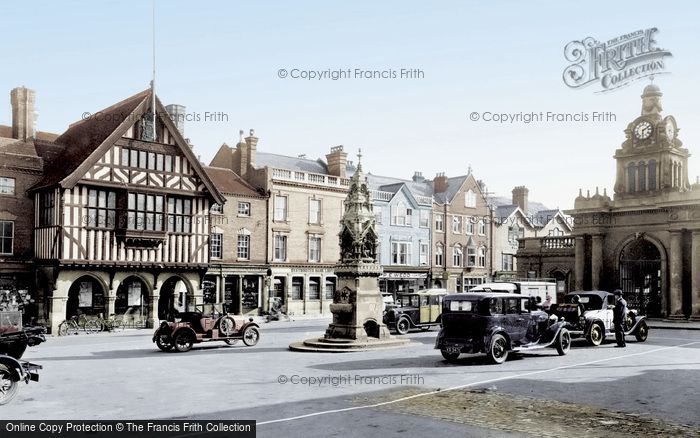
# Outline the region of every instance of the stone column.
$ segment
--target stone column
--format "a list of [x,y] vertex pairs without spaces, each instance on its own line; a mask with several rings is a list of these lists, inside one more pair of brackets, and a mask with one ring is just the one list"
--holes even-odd
[[585,260],[585,236],[576,236],[575,239],[575,290],[583,290],[584,286]]
[[694,230],[692,233],[691,256],[691,300],[692,316],[700,316],[700,230]]
[[[109,316],[115,313],[115,309],[116,295],[116,291],[110,291],[110,296],[109,294],[106,298],[107,300],[107,304],[106,315],[102,315],[106,318],[109,318]],[[115,293],[112,294],[111,292],[115,292]]]
[[600,285],[601,274],[603,263],[603,235],[592,235],[592,249],[591,264],[592,286],[592,290],[600,290]]
[[160,299],[159,289],[154,289],[153,294],[149,297],[150,299],[149,316],[148,314],[147,326],[152,328],[156,328],[159,324],[160,320],[158,313],[159,305],[159,297]]
[[52,335],[58,336],[58,328],[61,323],[65,320],[66,314],[66,305],[68,298],[66,297],[50,297],[49,307],[49,325]]
[[669,288],[669,298],[668,307],[669,315],[680,315],[683,313],[682,278],[683,274],[682,253],[682,231],[673,231],[670,233],[671,239],[670,243],[669,260],[670,281]]

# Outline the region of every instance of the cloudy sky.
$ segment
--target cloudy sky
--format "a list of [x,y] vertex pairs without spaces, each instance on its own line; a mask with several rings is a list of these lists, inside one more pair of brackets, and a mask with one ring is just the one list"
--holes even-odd
[[[612,187],[614,180],[613,153],[624,139],[623,129],[640,113],[640,97],[646,78],[614,92],[598,93],[598,84],[575,90],[564,85],[561,74],[570,63],[564,58],[564,47],[571,41],[591,37],[601,42],[642,29],[657,27],[656,45],[673,53],[665,62],[667,74],[654,79],[663,91],[664,114],[673,114],[679,123],[681,139],[693,154],[700,140],[698,99],[700,95],[699,8],[692,3],[626,2],[471,2],[363,1],[193,2],[156,0],[157,92],[164,103],[180,103],[198,120],[187,122],[185,129],[200,156],[208,162],[223,141],[235,145],[239,129],[255,128],[261,151],[322,158],[332,146],[343,144],[351,153],[362,147],[366,169],[374,173],[409,178],[417,169],[431,179],[438,171],[451,175],[466,174],[469,164],[491,192],[507,196],[514,185],[528,185],[531,198],[552,207],[571,208],[579,188]],[[5,45],[0,84],[7,94],[0,102],[0,124],[11,124],[9,90],[21,84],[37,90],[38,129],[60,133],[86,111],[94,112],[148,87],[151,76],[151,6],[148,1],[43,1],[3,2],[0,11],[4,18],[0,33]],[[484,113],[532,113],[587,114],[611,112],[609,120],[578,122],[499,123],[483,120]],[[400,72],[404,69],[420,69],[418,78],[345,78],[340,80],[291,78],[292,72],[349,70]],[[693,181],[700,172],[700,161],[691,157],[690,174]],[[205,121],[206,113],[225,114]],[[475,111],[480,121],[469,120]]]

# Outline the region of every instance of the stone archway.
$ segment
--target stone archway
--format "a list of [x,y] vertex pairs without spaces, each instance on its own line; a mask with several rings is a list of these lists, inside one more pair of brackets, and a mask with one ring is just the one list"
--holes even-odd
[[664,316],[665,300],[663,296],[663,274],[665,270],[665,257],[657,243],[645,237],[641,236],[627,241],[619,252],[619,283],[629,307],[637,309],[643,314],[654,317]]
[[173,275],[165,280],[160,287],[160,293],[158,303],[158,318],[161,320],[171,320],[175,309],[179,312],[193,310],[194,302],[194,296],[192,287],[188,280],[177,275]]
[[92,315],[106,314],[106,288],[100,280],[92,275],[87,274],[79,277],[70,286],[67,297],[65,318],[68,319],[79,314]]
[[124,315],[127,323],[136,327],[145,327],[148,323],[150,308],[150,298],[151,292],[145,280],[139,276],[135,275],[130,275],[121,282],[117,290],[114,306],[115,315]]

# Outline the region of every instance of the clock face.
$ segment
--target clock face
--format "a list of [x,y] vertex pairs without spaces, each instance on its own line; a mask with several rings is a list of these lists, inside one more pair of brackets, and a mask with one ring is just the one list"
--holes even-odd
[[666,122],[665,130],[666,134],[666,136],[669,140],[673,140],[675,136],[675,127],[672,121],[670,121],[670,120]]
[[634,133],[637,138],[642,140],[650,137],[652,132],[652,124],[647,121],[643,121],[637,125],[634,129]]

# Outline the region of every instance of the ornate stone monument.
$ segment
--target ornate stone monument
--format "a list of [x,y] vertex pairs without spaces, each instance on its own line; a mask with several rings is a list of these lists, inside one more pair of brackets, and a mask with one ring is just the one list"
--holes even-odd
[[344,203],[344,214],[341,220],[340,245],[340,259],[335,268],[337,279],[337,286],[330,309],[334,319],[327,329],[323,338],[317,338],[291,344],[290,349],[300,351],[348,351],[404,345],[410,343],[404,339],[397,339],[390,335],[388,329],[383,323],[383,303],[378,284],[378,278],[382,272],[382,268],[376,260],[378,240],[375,224],[371,195],[367,185],[367,179],[362,170],[361,154],[358,154],[358,167],[351,179],[349,192]]

